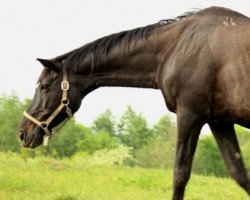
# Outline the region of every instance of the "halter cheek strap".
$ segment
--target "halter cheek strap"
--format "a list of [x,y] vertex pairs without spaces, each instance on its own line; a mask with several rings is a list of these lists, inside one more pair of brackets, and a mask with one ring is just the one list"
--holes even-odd
[[70,108],[69,107],[69,102],[70,104],[68,97],[69,83],[67,79],[67,74],[65,71],[63,75],[63,80],[61,83],[61,88],[63,93],[62,96],[61,102],[60,104],[55,110],[47,119],[47,120],[41,122],[29,114],[28,115],[27,111],[24,111],[23,115],[28,119],[43,129],[45,133],[43,141],[44,146],[47,146],[48,144],[48,139],[52,137],[52,133],[50,132],[48,128],[50,124],[61,111],[64,108],[66,108],[66,112],[69,118],[73,117],[73,114]]

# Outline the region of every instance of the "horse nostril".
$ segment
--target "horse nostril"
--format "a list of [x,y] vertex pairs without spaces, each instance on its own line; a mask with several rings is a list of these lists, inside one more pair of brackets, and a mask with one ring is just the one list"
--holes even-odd
[[21,141],[23,141],[25,137],[25,135],[24,131],[21,130],[19,133],[19,138],[20,136]]

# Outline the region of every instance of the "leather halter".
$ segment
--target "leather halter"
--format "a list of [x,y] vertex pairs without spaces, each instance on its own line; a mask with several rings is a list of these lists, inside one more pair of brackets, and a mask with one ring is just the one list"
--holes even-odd
[[67,79],[67,72],[64,72],[63,75],[63,80],[61,83],[61,88],[63,93],[62,96],[61,102],[60,104],[50,116],[44,121],[40,121],[35,118],[29,114],[28,115],[27,111],[24,111],[23,115],[28,119],[43,129],[45,133],[44,138],[44,146],[47,146],[48,142],[48,139],[52,137],[52,133],[50,132],[48,127],[49,127],[50,124],[61,111],[64,107],[66,108],[66,112],[69,118],[73,117],[73,114],[70,108],[69,109],[69,104],[70,102],[68,98],[69,83]]

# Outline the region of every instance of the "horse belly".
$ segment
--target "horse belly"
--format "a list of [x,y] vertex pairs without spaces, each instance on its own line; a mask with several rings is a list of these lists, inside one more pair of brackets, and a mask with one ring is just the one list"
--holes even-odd
[[250,79],[249,81],[250,73],[250,68],[234,60],[235,61],[223,67],[218,74],[216,84],[215,82],[214,107],[214,112],[216,117],[222,118],[227,121],[232,121],[237,123],[248,124],[250,125]]

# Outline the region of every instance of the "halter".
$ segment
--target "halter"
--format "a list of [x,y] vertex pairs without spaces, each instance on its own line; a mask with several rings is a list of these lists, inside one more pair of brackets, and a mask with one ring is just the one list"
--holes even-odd
[[69,104],[70,102],[68,98],[69,83],[67,79],[67,72],[64,72],[63,75],[63,80],[61,83],[61,88],[63,93],[62,96],[61,102],[60,104],[50,116],[44,121],[40,121],[35,118],[29,114],[25,111],[24,111],[23,115],[28,119],[43,129],[45,133],[43,142],[44,146],[47,146],[48,144],[48,139],[52,137],[52,133],[50,132],[48,127],[49,127],[50,124],[61,111],[64,107],[66,108],[66,112],[69,118],[73,117],[73,114],[70,108],[69,109]]

